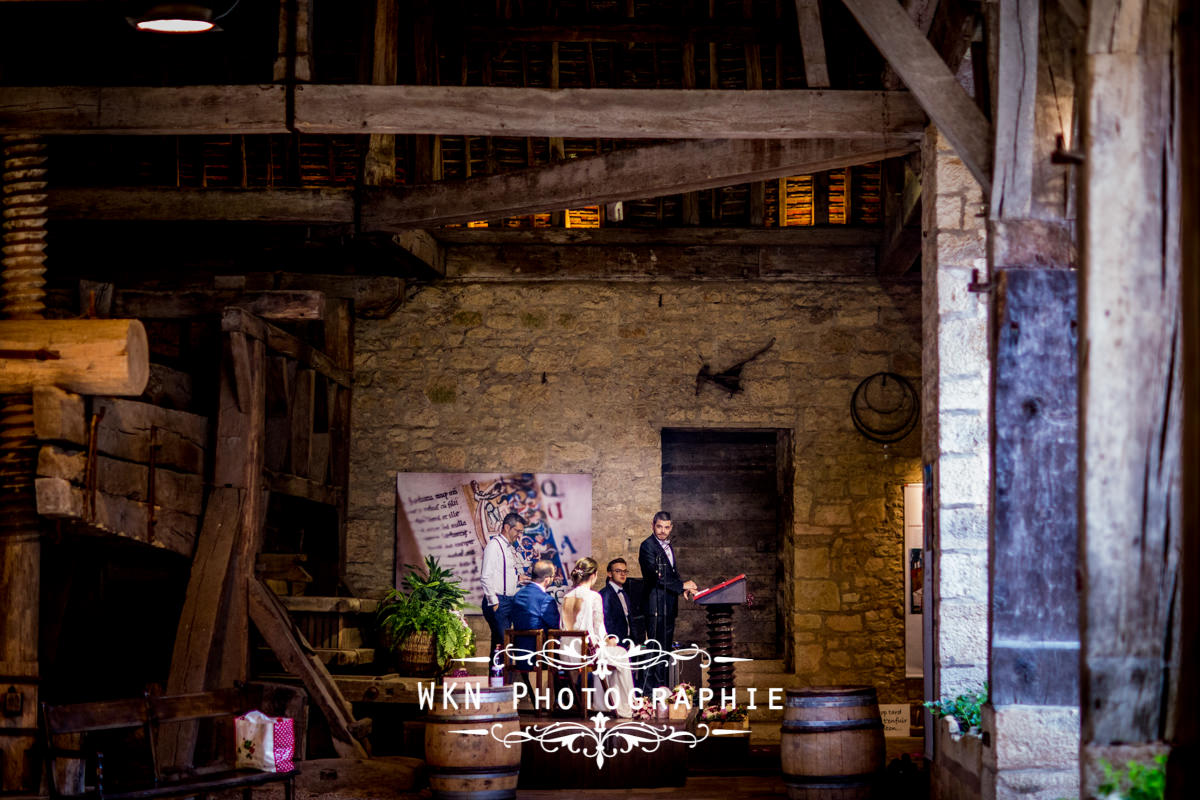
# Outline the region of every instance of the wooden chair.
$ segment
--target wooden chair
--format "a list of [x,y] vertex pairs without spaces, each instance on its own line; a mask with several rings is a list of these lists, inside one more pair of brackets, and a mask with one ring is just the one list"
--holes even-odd
[[[538,652],[551,640],[556,640],[564,649],[572,639],[578,639],[578,652],[585,653],[587,645],[587,632],[561,629],[537,630],[510,629],[505,631],[504,641],[505,649],[505,681],[514,684],[519,675],[529,676],[530,687],[535,692],[540,692],[547,688],[554,689],[553,668],[535,659],[532,667],[522,667],[508,654],[510,645],[522,649]],[[592,664],[586,664],[579,668],[570,670],[570,674],[579,676],[579,687],[588,686],[594,668]],[[539,708],[535,706],[535,713],[542,714],[550,713],[551,709]],[[575,709],[580,709],[584,698],[580,693]],[[557,699],[552,696],[551,703],[555,703]],[[584,715],[585,711],[579,711],[580,715]]]

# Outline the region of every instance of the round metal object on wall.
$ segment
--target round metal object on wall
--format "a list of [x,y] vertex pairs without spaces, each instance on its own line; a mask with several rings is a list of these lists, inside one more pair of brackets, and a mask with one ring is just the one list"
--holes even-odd
[[864,379],[853,392],[850,404],[851,416],[856,429],[869,440],[885,444],[895,443],[903,439],[915,428],[920,416],[920,404],[918,395],[911,382],[899,374],[888,372],[878,372]]

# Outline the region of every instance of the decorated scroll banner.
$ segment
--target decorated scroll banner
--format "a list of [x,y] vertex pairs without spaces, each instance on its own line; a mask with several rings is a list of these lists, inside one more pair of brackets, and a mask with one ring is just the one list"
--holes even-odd
[[525,572],[539,558],[551,560],[557,567],[552,591],[559,593],[566,589],[566,578],[577,560],[591,554],[591,475],[580,474],[492,473],[398,473],[397,480],[396,583],[398,587],[407,564],[420,564],[427,555],[438,558],[440,565],[452,571],[467,592],[468,603],[478,608],[482,601],[481,571],[483,550],[489,537],[499,532],[505,515],[516,511],[527,521],[524,534],[514,545],[525,562]]

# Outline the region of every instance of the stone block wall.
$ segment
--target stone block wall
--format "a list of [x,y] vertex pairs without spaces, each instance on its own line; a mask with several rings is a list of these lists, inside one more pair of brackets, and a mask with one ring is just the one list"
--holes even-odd
[[990,370],[987,330],[988,294],[968,291],[975,272],[986,282],[986,211],[980,187],[944,137],[931,126],[922,148],[924,350],[923,457],[933,470],[933,507],[926,512],[928,557],[933,579],[934,648],[934,678],[933,694],[944,698],[979,689],[987,677],[988,525],[990,467],[988,433]]
[[[921,364],[921,289],[915,281],[834,278],[791,283],[443,283],[422,288],[387,320],[359,320],[357,327],[347,574],[355,594],[378,595],[392,584],[396,472],[513,470],[591,473],[593,480],[593,555],[602,562],[617,555],[634,556],[661,501],[661,432],[663,428],[751,428],[791,430],[793,470],[781,553],[763,555],[779,559],[785,657],[802,681],[814,684],[864,683],[878,686],[882,702],[908,701],[904,678],[902,484],[920,480],[920,433],[888,448],[867,440],[854,429],[849,413],[850,394],[863,378],[886,369],[919,380]],[[722,370],[775,337],[775,347],[743,369],[744,393],[732,397],[707,384],[696,393],[696,374],[702,362]],[[688,565],[686,540],[678,542],[682,565]],[[716,576],[696,574],[701,586]]]

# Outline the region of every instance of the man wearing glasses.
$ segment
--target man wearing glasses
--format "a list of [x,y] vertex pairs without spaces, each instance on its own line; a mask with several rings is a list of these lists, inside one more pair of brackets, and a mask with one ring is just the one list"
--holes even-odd
[[599,592],[602,600],[605,625],[607,632],[617,637],[622,647],[629,648],[629,639],[635,644],[640,644],[644,639],[642,628],[642,615],[633,595],[627,590],[628,568],[626,561],[618,557],[607,564],[607,583]]

